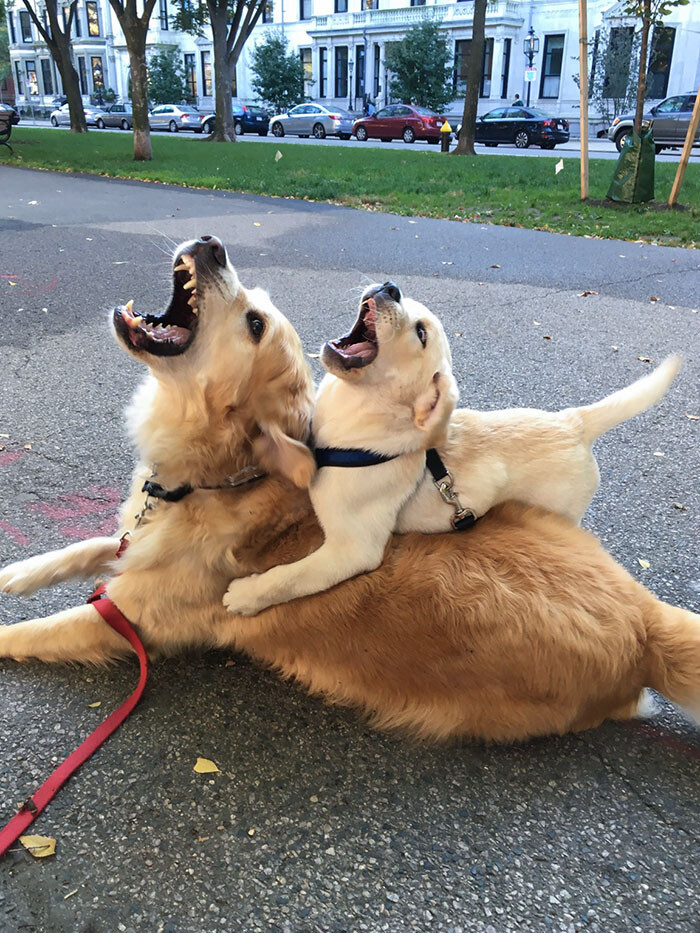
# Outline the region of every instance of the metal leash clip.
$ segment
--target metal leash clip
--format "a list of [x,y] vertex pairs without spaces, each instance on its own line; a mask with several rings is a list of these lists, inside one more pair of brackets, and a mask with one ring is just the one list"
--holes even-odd
[[463,508],[459,499],[453,487],[454,483],[452,475],[448,471],[443,478],[433,481],[443,500],[454,508],[455,512],[451,522],[454,530],[465,530],[473,526],[477,520],[477,516],[472,510]]

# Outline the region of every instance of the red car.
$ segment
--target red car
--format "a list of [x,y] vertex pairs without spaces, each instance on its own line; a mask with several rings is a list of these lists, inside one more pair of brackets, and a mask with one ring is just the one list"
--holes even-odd
[[374,115],[361,118],[354,123],[352,131],[358,141],[365,141],[370,138],[378,138],[386,142],[396,139],[401,139],[408,144],[412,144],[418,139],[426,140],[430,143],[437,144],[440,140],[440,129],[445,118],[431,110],[418,106],[402,104],[392,104],[380,110]]

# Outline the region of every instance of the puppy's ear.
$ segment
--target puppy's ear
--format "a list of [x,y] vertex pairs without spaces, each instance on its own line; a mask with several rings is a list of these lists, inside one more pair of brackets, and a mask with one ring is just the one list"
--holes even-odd
[[253,451],[258,464],[269,472],[282,474],[300,488],[307,488],[310,484],[316,469],[313,455],[306,445],[290,437],[277,425],[261,426],[262,433],[253,442]]
[[451,416],[458,398],[458,389],[452,373],[444,373],[436,372],[428,389],[419,395],[414,404],[413,413],[415,426],[430,435],[433,443],[439,443],[443,440],[448,421]]

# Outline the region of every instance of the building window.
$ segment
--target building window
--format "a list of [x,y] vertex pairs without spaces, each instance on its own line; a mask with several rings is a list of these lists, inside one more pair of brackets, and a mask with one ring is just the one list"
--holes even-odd
[[88,91],[87,82],[87,75],[85,59],[82,55],[78,59],[78,69],[81,95],[87,95]]
[[36,70],[35,61],[33,60],[27,60],[25,65],[26,69],[27,89],[28,94],[35,96],[39,96],[39,90]]
[[17,86],[16,90],[19,95],[24,95],[24,85],[22,73],[21,68],[19,61],[15,61],[16,82]]
[[211,60],[211,55],[210,51],[201,51],[201,57],[202,77],[203,97],[212,96],[212,83]]
[[361,10],[375,10],[379,8],[379,0],[361,0]]
[[648,98],[660,99],[665,97],[667,93],[670,69],[675,38],[675,28],[656,25],[654,29],[651,45],[645,95]]
[[[76,7],[74,14],[73,21],[74,36],[77,38],[82,38],[82,25],[81,21],[80,10]],[[68,8],[67,13],[71,10]]]
[[380,84],[381,50],[379,44],[374,44],[374,58],[373,81],[373,96],[376,101],[379,96]]
[[313,79],[312,52],[311,48],[301,48],[299,51],[300,59],[303,67],[304,75],[304,82],[311,82]]
[[184,60],[185,81],[189,99],[195,100],[197,96],[197,83],[196,76],[195,53],[184,53]]
[[49,59],[42,59],[41,63],[43,90],[44,95],[51,95],[54,93],[53,84],[53,78],[51,70],[51,64]]
[[492,36],[485,39],[482,60],[482,71],[480,85],[480,97],[485,98],[489,98],[491,94],[491,88],[494,40]]
[[19,15],[20,21],[20,30],[23,43],[30,43],[33,41],[31,24],[30,14],[26,11],[20,11]]
[[501,85],[501,98],[505,99],[508,98],[508,82],[512,39],[506,38],[504,41],[502,64]]
[[11,44],[16,44],[16,37],[14,21],[14,16],[10,13],[7,18],[8,22],[9,31],[10,39]]
[[634,27],[611,27],[605,58],[605,75],[603,85],[604,96],[608,98],[621,98],[625,96],[629,81],[630,65],[634,40]]
[[426,5],[426,0],[410,0],[410,6],[414,7],[417,6],[422,6]]
[[88,27],[88,34],[92,37],[100,37],[100,29],[98,11],[98,4],[92,0],[88,0],[85,5]]
[[235,65],[232,73],[231,88],[231,92],[233,98],[237,97],[237,73]]
[[308,20],[312,18],[312,0],[300,0],[299,5],[299,16],[300,20]]
[[335,48],[335,98],[345,98],[348,94],[348,48],[345,46],[339,46]]
[[467,69],[471,40],[456,40],[455,45],[455,61],[453,86],[455,91],[465,93],[467,84]]
[[348,9],[348,0],[335,0],[334,5],[334,9],[335,13],[346,13]]
[[104,81],[103,64],[101,56],[91,56],[91,63],[93,91],[100,92],[104,89]]
[[366,53],[364,45],[356,47],[355,56],[355,96],[359,99],[363,99],[365,94]]
[[160,26],[161,30],[167,31],[169,30],[168,9],[168,4],[167,0],[160,0],[159,5],[159,12]]
[[319,98],[325,98],[327,94],[328,64],[328,52],[327,47],[319,47]]
[[267,0],[263,6],[262,15],[262,23],[269,23],[273,22],[274,16],[274,9],[272,0]]
[[558,34],[545,36],[542,73],[539,98],[557,99],[559,94],[565,34]]

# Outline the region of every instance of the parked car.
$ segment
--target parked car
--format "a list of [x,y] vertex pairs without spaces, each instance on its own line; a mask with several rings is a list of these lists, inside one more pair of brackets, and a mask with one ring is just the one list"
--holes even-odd
[[149,124],[152,129],[166,129],[173,133],[182,130],[191,130],[197,133],[201,133],[203,129],[203,123],[210,114],[201,112],[195,105],[186,105],[166,104],[159,105],[152,109],[149,115]]
[[114,103],[106,108],[104,115],[100,115],[96,121],[97,127],[101,129],[105,127],[118,127],[124,130],[132,129],[133,123],[132,106],[127,103]]
[[518,148],[527,148],[531,145],[538,145],[543,149],[554,149],[556,144],[569,141],[569,121],[560,117],[549,115],[535,108],[525,107],[506,107],[493,110],[481,116],[476,123],[475,141],[484,144],[488,147],[495,147],[501,144],[513,144]]
[[[234,127],[236,135],[241,135],[246,132],[254,132],[261,136],[268,135],[269,115],[263,108],[254,106],[233,104]],[[209,134],[215,129],[215,117],[213,113],[202,122],[202,131]]]
[[0,114],[3,114],[0,118],[3,123],[7,123],[11,126],[19,124],[20,120],[20,115],[17,109],[11,105],[0,102]]
[[[50,118],[51,124],[55,127],[61,125],[70,125],[70,116],[69,105],[66,103],[51,113]],[[105,114],[105,109],[93,106],[85,106],[84,110],[86,122],[88,126],[92,125],[96,126],[98,119],[102,119]]]
[[282,114],[274,116],[270,121],[269,128],[273,135],[280,137],[287,135],[296,135],[302,137],[308,137],[312,134],[315,138],[322,139],[329,135],[336,135],[342,139],[350,139],[353,127],[354,116],[347,111],[341,109],[313,103],[299,105]]
[[437,144],[440,140],[440,129],[445,118],[434,111],[418,106],[402,104],[392,104],[380,110],[374,115],[364,117],[355,121],[352,132],[360,142],[372,138],[378,138],[386,142],[396,139],[401,139],[408,144],[412,144],[418,139],[426,140],[430,143]]
[[[687,134],[696,97],[696,92],[689,92],[686,94],[667,98],[644,114],[643,120],[651,124],[653,138],[658,152],[666,148],[681,147],[684,143]],[[620,152],[624,139],[633,131],[634,113],[615,118],[608,132],[608,136]],[[700,127],[693,142],[693,146],[700,146]]]

